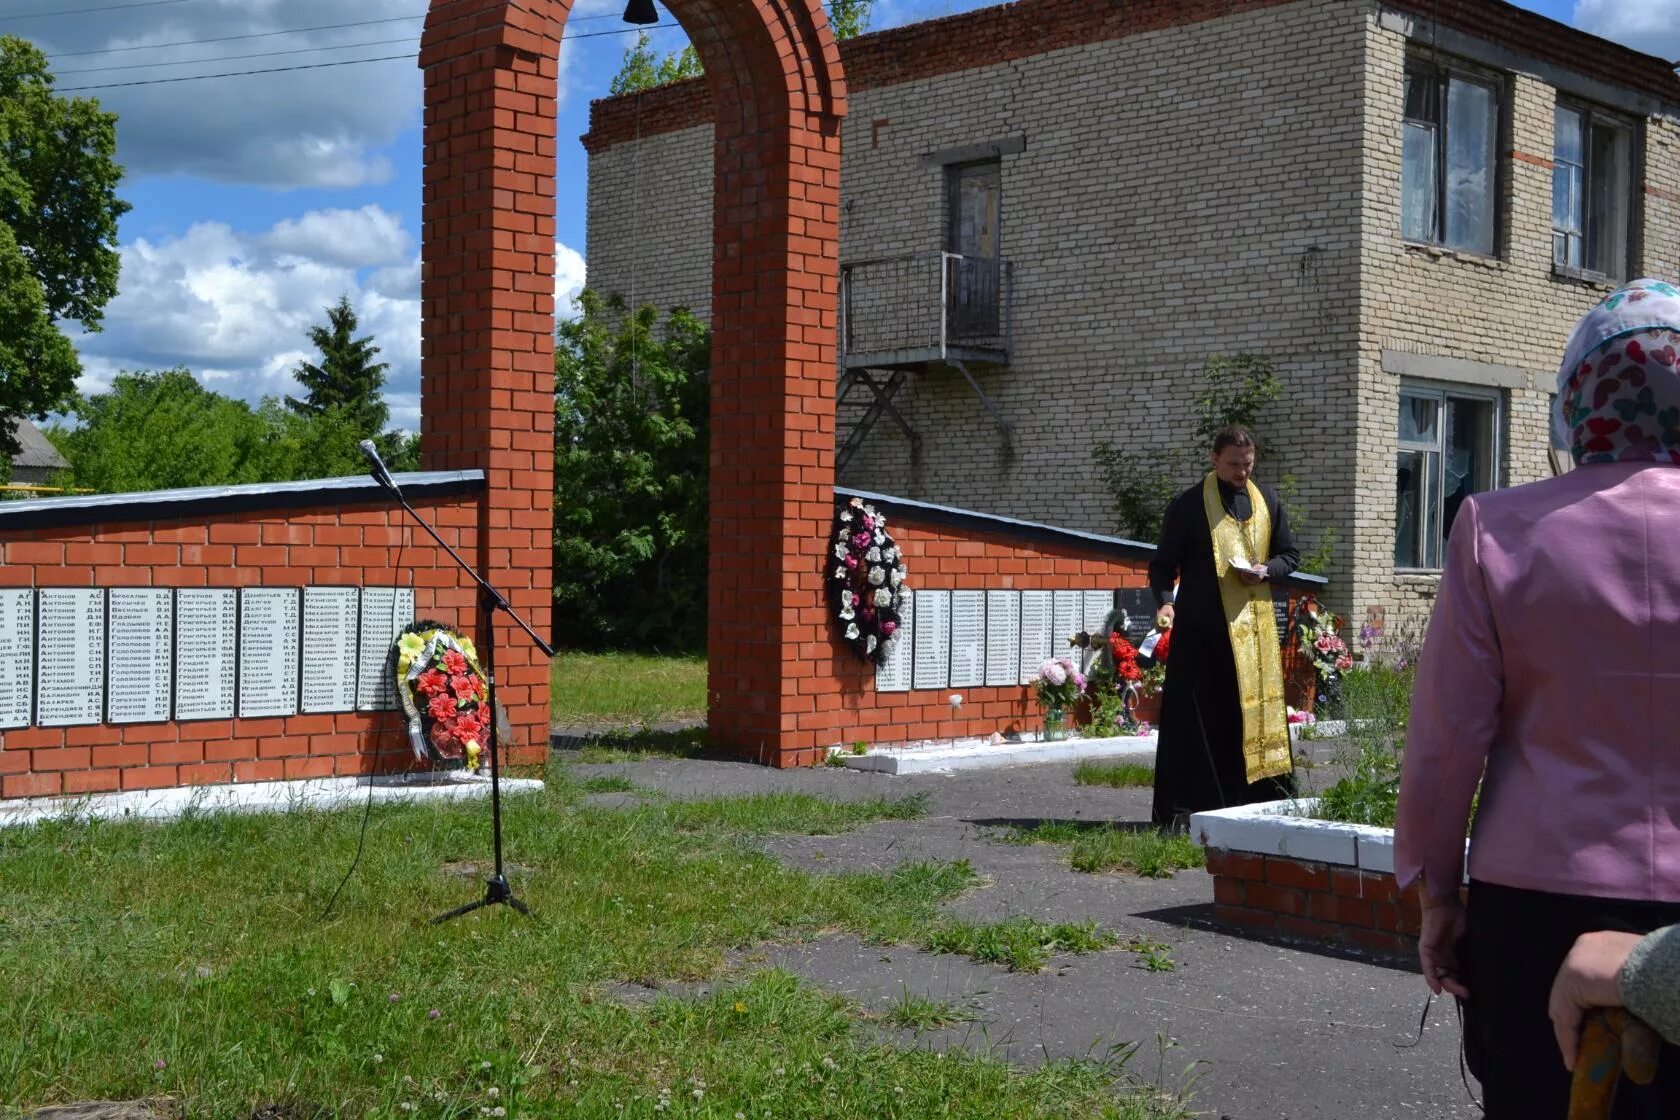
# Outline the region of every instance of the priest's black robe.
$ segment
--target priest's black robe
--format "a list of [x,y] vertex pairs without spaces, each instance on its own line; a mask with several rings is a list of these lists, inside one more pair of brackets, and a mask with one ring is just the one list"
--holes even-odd
[[[1237,677],[1225,612],[1214,567],[1212,539],[1200,481],[1177,496],[1165,511],[1159,548],[1149,567],[1150,585],[1158,605],[1173,598],[1175,615],[1160,713],[1152,817],[1157,826],[1174,826],[1189,813],[1294,796],[1293,773],[1247,782],[1243,750],[1243,724]],[[1270,580],[1285,578],[1298,567],[1300,558],[1283,506],[1275,490],[1256,482],[1269,514],[1272,528],[1266,566]],[[1220,483],[1219,493],[1227,514],[1246,522],[1253,514],[1247,491]]]

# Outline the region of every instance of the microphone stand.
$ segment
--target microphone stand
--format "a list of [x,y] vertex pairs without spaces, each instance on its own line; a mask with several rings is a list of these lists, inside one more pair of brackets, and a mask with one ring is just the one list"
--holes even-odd
[[554,648],[536,633],[511,606],[505,597],[459,555],[407,501],[394,481],[375,456],[378,465],[371,475],[381,486],[389,490],[409,516],[424,529],[472,579],[479,588],[482,649],[481,665],[486,676],[490,709],[488,747],[490,759],[494,874],[486,880],[485,896],[433,917],[429,924],[439,924],[487,906],[504,904],[529,917],[531,912],[527,905],[514,895],[504,872],[499,779],[499,713],[495,703],[494,638],[495,610],[501,609],[529,636],[532,642],[550,658],[554,656]]

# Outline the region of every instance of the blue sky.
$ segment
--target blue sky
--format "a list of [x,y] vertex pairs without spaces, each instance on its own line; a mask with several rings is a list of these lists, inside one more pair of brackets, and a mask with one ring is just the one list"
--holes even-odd
[[[395,422],[409,428],[417,422],[421,75],[412,60],[426,0],[54,0],[0,0],[0,31],[30,38],[48,52],[61,90],[79,89],[119,114],[119,156],[130,171],[121,193],[134,207],[122,224],[124,275],[101,334],[78,336],[86,390],[98,390],[120,370],[185,365],[212,387],[250,399],[292,390],[290,370],[309,353],[305,332],[340,293],[349,294],[391,365],[389,392]],[[561,60],[557,294],[564,298],[582,282],[586,158],[578,138],[587,130],[590,99],[603,96],[635,34],[619,21],[623,0],[577,0]],[[1680,56],[1680,0],[1528,0],[1523,6],[1668,57]],[[871,26],[878,29],[985,6],[985,0],[878,0]],[[402,54],[397,61],[162,84],[157,79]],[[675,51],[686,41],[679,27],[654,31],[655,46]]]

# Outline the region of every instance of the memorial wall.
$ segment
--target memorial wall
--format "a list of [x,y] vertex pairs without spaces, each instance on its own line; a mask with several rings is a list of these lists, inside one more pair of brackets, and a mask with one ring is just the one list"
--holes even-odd
[[[836,671],[848,685],[835,702],[847,721],[841,747],[861,741],[875,745],[1037,730],[1043,720],[1028,682],[1046,658],[1089,656],[1067,642],[1075,633],[1099,631],[1112,612],[1119,612],[1133,641],[1141,640],[1154,621],[1154,599],[1147,586],[1147,565],[1155,550],[1148,544],[841,488],[839,498],[861,497],[887,515],[908,569],[903,625],[908,632],[886,663],[873,670],[836,654]],[[1323,585],[1319,577],[1298,577],[1274,589],[1274,611],[1282,629],[1295,596]],[[817,696],[810,703],[813,722],[823,717],[827,697]],[[819,751],[800,761],[818,762]]]
[[[477,638],[476,595],[452,561],[368,479],[0,503],[0,797],[36,797],[186,785],[328,777],[415,767],[383,665],[395,633],[418,617],[436,619]],[[483,475],[475,471],[405,475],[404,492],[453,547],[476,559]],[[529,674],[503,673],[498,694],[516,715],[511,761],[538,762],[546,755],[546,691],[534,688]]]
[[[172,786],[324,777],[410,769],[416,765],[379,669],[394,634],[417,617],[441,621],[478,640],[475,591],[447,557],[366,479],[330,479],[304,484],[0,504],[0,797],[42,797]],[[822,735],[823,746],[758,753],[724,742],[746,757],[783,766],[819,763],[830,746],[978,736],[1036,728],[1040,716],[1026,681],[1045,657],[1080,654],[1066,640],[1121,608],[1138,638],[1153,615],[1146,577],[1150,546],[868,494],[891,518],[910,573],[907,639],[880,669],[860,664],[835,642],[826,610],[814,613],[808,633],[784,654],[816,663],[840,685],[787,699],[784,723]],[[404,491],[451,545],[477,561],[484,475],[464,470],[403,476]],[[516,737],[504,757],[513,764],[541,764],[548,751],[547,673],[540,661],[498,672],[498,699],[508,707]],[[523,638],[503,627],[501,647]],[[504,571],[504,579],[531,579],[530,572]]]
[[227,720],[392,709],[398,705],[385,662],[395,636],[415,617],[413,588],[306,587],[302,588],[0,588],[0,661],[14,675],[0,694],[0,729]]

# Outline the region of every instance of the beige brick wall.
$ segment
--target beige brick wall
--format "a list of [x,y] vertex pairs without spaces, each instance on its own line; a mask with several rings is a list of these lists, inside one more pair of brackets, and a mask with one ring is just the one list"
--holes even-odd
[[[1566,333],[1604,289],[1551,275],[1549,168],[1505,153],[1550,158],[1554,89],[1530,74],[1507,75],[1498,257],[1483,259],[1403,245],[1399,236],[1402,74],[1408,39],[1374,2],[1307,1],[880,88],[854,89],[843,136],[842,261],[940,250],[946,223],[944,171],[923,163],[924,154],[1024,136],[1024,150],[1002,155],[1002,254],[1014,263],[1015,352],[1008,368],[973,370],[1014,431],[1015,455],[1003,458],[998,428],[955,370],[920,373],[897,403],[924,441],[919,462],[892,422],[883,419],[841,480],[847,485],[1091,530],[1115,528],[1090,450],[1104,440],[1145,452],[1186,446],[1203,363],[1211,353],[1262,352],[1277,361],[1287,394],[1260,426],[1283,454],[1262,467],[1262,478],[1297,477],[1302,511],[1337,534],[1333,603],[1359,620],[1375,604],[1397,621],[1428,611],[1435,578],[1394,574],[1395,429],[1400,376],[1384,369],[1384,353],[1484,363],[1505,370],[1502,483],[1515,484],[1550,474],[1545,410]],[[590,285],[704,313],[709,301],[711,129],[706,125],[617,146],[591,156],[589,253]],[[1641,272],[1673,277],[1680,266],[1680,123],[1659,117],[1644,121],[1646,180],[1659,190],[1639,196]]]
[[884,423],[845,473],[845,483],[1090,530],[1113,530],[1114,521],[1090,451],[1102,441],[1142,450],[1184,446],[1195,424],[1189,415],[1204,361],[1215,352],[1261,351],[1275,358],[1293,400],[1314,399],[1310,418],[1280,407],[1268,428],[1287,456],[1263,469],[1274,480],[1286,469],[1301,475],[1303,501],[1320,520],[1348,512],[1351,453],[1331,418],[1354,408],[1352,376],[1361,29],[1338,3],[1304,3],[1035,56],[1020,61],[859,93],[844,139],[842,258],[942,247],[945,172],[921,165],[922,154],[1023,136],[1026,150],[1002,157],[1002,251],[1015,270],[1015,348],[1010,366],[978,377],[1014,430],[1017,453],[1006,462],[996,426],[958,373],[937,370],[919,377],[903,411],[924,438],[924,458],[912,471],[904,440]]
[[[1262,351],[1277,360],[1291,400],[1267,425],[1288,453],[1264,474],[1298,473],[1305,507],[1320,522],[1352,516],[1352,447],[1341,432],[1353,410],[1362,27],[1341,4],[1319,0],[882,88],[855,91],[843,135],[842,260],[939,250],[944,242],[945,174],[921,163],[925,153],[1024,135],[1025,151],[1003,157],[1002,251],[1014,267],[1016,348],[1009,368],[974,371],[1014,430],[1016,455],[1002,458],[1000,431],[956,371],[921,374],[897,403],[925,440],[919,464],[890,420],[880,424],[841,481],[852,485],[1092,530],[1115,525],[1090,452],[1101,440],[1145,450],[1184,444],[1203,362],[1214,352]],[[625,205],[634,160],[624,145],[591,158],[589,264],[592,286],[623,291],[635,263],[642,301],[701,303],[708,130],[700,127],[642,142],[642,177],[662,184],[657,227]]]
[[1640,219],[1643,230],[1643,274],[1673,280],[1680,279],[1680,119],[1654,119],[1646,122],[1645,172],[1648,189],[1642,198]]
[[[1383,351],[1459,359],[1520,370],[1521,385],[1502,387],[1505,409],[1501,485],[1515,485],[1551,476],[1548,408],[1563,348],[1574,325],[1611,287],[1553,275],[1551,255],[1552,172],[1545,162],[1551,157],[1557,89],[1529,74],[1506,74],[1506,134],[1499,144],[1501,176],[1498,257],[1490,259],[1405,245],[1400,238],[1402,68],[1409,48],[1406,36],[1374,19],[1368,22],[1365,146],[1368,171],[1363,195],[1364,255],[1359,351],[1361,389],[1358,427],[1360,503],[1349,536],[1355,576],[1350,592],[1356,619],[1371,605],[1383,605],[1390,620],[1419,620],[1430,610],[1437,582],[1434,576],[1396,573],[1394,564],[1396,428],[1401,377],[1384,370]],[[1633,261],[1634,274],[1675,275],[1675,238],[1680,235],[1674,204],[1641,191],[1643,246]],[[1657,185],[1680,182],[1673,121],[1648,120],[1647,182]],[[1427,56],[1425,42],[1414,40],[1410,50]]]
[[713,126],[706,124],[608,148],[590,155],[587,191],[587,283],[599,292],[621,294],[629,304],[654,306],[664,311],[682,305],[703,319],[709,319],[712,272]]

